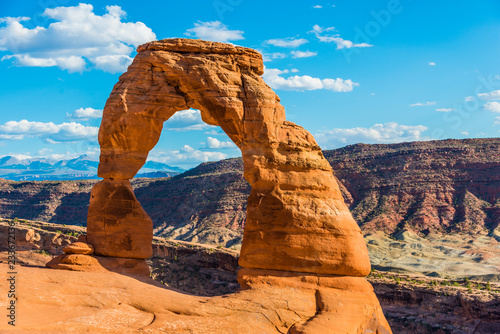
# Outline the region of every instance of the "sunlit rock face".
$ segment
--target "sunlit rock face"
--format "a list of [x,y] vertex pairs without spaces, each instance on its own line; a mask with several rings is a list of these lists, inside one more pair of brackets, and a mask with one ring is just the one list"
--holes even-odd
[[247,217],[239,263],[243,268],[239,274],[239,282],[244,290],[298,289],[311,298],[311,304],[301,305],[313,313],[311,317],[282,325],[294,333],[386,333],[391,332],[370,285],[364,278],[370,271],[369,257],[361,232],[344,202],[331,168],[311,134],[299,126],[287,120],[279,98],[262,79],[263,67],[261,54],[253,50],[227,44],[185,39],[169,39],[149,43],[139,47],[133,63],[115,86],[105,106],[99,134],[101,153],[98,175],[105,179],[93,187],[88,216],[88,241],[97,256],[139,259],[151,257],[152,222],[135,197],[129,182],[144,164],[149,152],[159,140],[163,125],[175,112],[190,108],[199,109],[205,123],[219,126],[241,150],[244,163],[244,175],[252,188],[247,207]]

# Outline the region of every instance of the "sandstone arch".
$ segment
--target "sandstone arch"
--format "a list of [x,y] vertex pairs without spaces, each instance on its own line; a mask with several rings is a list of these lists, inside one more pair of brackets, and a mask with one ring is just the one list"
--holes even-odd
[[[299,126],[287,121],[279,97],[262,81],[263,67],[261,55],[253,50],[226,44],[184,39],[169,39],[141,45],[133,63],[115,86],[106,104],[99,134],[101,153],[98,175],[105,179],[93,187],[89,210],[87,239],[98,255],[111,257],[145,259],[151,256],[152,222],[135,198],[129,181],[145,163],[148,153],[158,141],[164,122],[177,111],[189,108],[200,109],[204,122],[220,126],[241,150],[245,166],[244,175],[252,188],[248,201],[247,217],[240,259],[239,281],[244,289],[261,285],[288,286],[306,286],[317,291],[319,309],[314,321],[295,327],[295,333],[321,333],[334,324],[343,324],[358,333],[370,330],[383,333],[390,331],[371,288],[364,278],[370,271],[368,253],[360,230],[344,203],[332,170],[311,134]],[[333,322],[328,314],[340,312],[339,306],[332,306],[340,299],[352,304],[351,318],[337,317]]]
[[[96,188],[110,189],[110,204],[133,199],[126,180],[133,178],[145,162],[148,153],[158,141],[163,123],[179,110],[194,108],[201,110],[203,120],[212,125],[219,125],[242,151],[245,168],[245,177],[252,187],[248,205],[248,215],[241,258],[241,266],[249,268],[291,270],[319,273],[360,276],[368,275],[370,268],[367,252],[360,230],[345,205],[329,164],[312,137],[306,130],[286,120],[284,110],[277,95],[262,81],[263,68],[260,54],[252,50],[224,44],[181,39],[153,42],[138,48],[139,52],[129,69],[115,86],[106,104],[99,134],[101,149],[99,176],[106,180]],[[94,245],[97,254],[111,256],[139,257],[136,247],[131,248],[130,254],[125,254],[124,245],[138,236],[139,229],[133,229],[121,240],[115,235],[109,236],[114,240],[100,239],[92,231],[97,221],[92,213],[89,217],[89,239]],[[128,207],[133,213],[132,207],[119,204],[119,208]],[[150,253],[144,252],[143,258],[149,257]],[[91,214],[95,206],[92,202]],[[99,195],[100,199],[108,197]]]

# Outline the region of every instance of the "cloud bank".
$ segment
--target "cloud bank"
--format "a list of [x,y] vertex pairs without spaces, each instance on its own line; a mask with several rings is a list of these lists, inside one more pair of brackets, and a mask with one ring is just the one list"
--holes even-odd
[[330,130],[319,131],[315,136],[318,142],[322,148],[329,149],[341,147],[347,145],[358,143],[376,144],[377,143],[393,143],[424,140],[428,139],[421,134],[429,128],[422,125],[411,126],[399,124],[395,122],[390,122],[382,124],[376,124],[368,128],[359,127],[346,129],[338,128]]
[[0,139],[21,140],[27,137],[38,137],[51,143],[64,142],[87,141],[97,141],[98,129],[97,127],[87,126],[74,122],[58,124],[51,122],[36,122],[25,120],[19,121],[9,121],[0,126]]
[[333,79],[327,78],[323,79],[315,78],[307,75],[301,76],[296,75],[286,78],[281,75],[290,72],[288,70],[270,69],[266,68],[263,77],[264,81],[273,89],[291,90],[300,91],[324,89],[339,92],[351,92],[355,86],[359,86],[359,84],[349,79],[345,80],[340,78]]
[[195,37],[206,40],[217,42],[222,42],[227,43],[231,41],[240,40],[244,39],[243,34],[244,32],[240,30],[229,30],[225,25],[218,21],[206,22],[199,21],[196,23],[194,23],[194,27],[187,30],[185,34],[186,36]]
[[1,60],[12,59],[17,66],[44,67],[55,67],[72,72],[80,72],[86,69],[88,64],[97,69],[112,73],[123,72],[132,61],[131,55],[137,46],[156,39],[155,33],[142,22],[131,23],[122,21],[126,14],[119,6],[106,6],[107,13],[101,16],[94,14],[92,5],[80,3],[78,6],[49,8],[44,11],[43,15],[55,21],[46,28],[40,26],[30,29],[23,26],[22,22],[30,19],[26,17],[5,17],[0,20],[0,50],[13,53],[5,56]]

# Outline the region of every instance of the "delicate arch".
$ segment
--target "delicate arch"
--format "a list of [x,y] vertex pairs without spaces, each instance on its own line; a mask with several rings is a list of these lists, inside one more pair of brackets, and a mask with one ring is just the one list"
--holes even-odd
[[184,39],[169,39],[141,45],[133,63],[115,86],[106,104],[99,134],[101,153],[98,175],[105,179],[93,188],[88,218],[88,239],[98,255],[137,258],[148,258],[151,254],[152,222],[135,198],[129,181],[145,163],[148,153],[158,141],[164,122],[177,111],[189,108],[200,109],[204,122],[220,126],[242,152],[245,177],[252,187],[247,206],[247,218],[239,263],[244,268],[265,269],[354,276],[364,276],[369,273],[370,265],[367,250],[360,230],[343,201],[340,191],[329,164],[310,133],[285,119],[285,113],[278,96],[262,81],[263,67],[261,55],[253,50],[226,44]]

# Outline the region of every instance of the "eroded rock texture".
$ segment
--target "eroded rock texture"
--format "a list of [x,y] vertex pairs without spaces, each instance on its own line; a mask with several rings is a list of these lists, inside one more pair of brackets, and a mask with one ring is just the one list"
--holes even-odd
[[285,113],[278,96],[262,81],[263,67],[261,55],[253,50],[226,44],[183,39],[171,39],[153,42],[140,46],[133,63],[115,86],[106,104],[99,134],[101,153],[98,175],[105,179],[93,188],[88,217],[88,240],[97,255],[143,259],[151,255],[152,224],[133,194],[129,181],[145,163],[148,153],[158,141],[164,123],[177,111],[190,108],[199,109],[205,122],[220,126],[242,151],[245,177],[252,187],[247,206],[247,218],[239,263],[244,269],[239,276],[240,284],[248,290],[262,291],[270,286],[284,286],[311,291],[316,314],[306,322],[287,325],[293,333],[341,333],[390,332],[370,285],[364,278],[370,271],[368,253],[361,232],[345,204],[331,168],[310,133],[285,119]]

